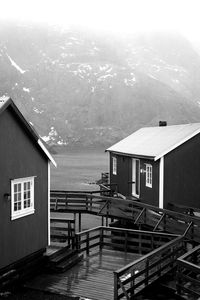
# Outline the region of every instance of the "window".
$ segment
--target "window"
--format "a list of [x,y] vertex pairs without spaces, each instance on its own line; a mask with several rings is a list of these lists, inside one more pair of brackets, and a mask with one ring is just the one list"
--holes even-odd
[[147,187],[151,187],[152,189],[152,165],[148,164],[146,164],[146,185]]
[[29,215],[34,213],[34,177],[27,177],[29,178],[24,178],[16,179],[11,181],[11,220],[13,220],[24,216]]
[[112,163],[113,171],[113,175],[117,175],[117,158],[116,157],[112,157]]

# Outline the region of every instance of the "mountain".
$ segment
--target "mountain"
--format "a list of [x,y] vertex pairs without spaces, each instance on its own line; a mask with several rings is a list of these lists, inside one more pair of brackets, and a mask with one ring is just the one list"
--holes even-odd
[[176,124],[200,121],[200,56],[191,43],[185,38],[177,34],[143,34],[118,38],[116,36],[96,34],[75,28],[67,29],[29,24],[8,24],[2,23],[0,27],[0,94],[11,96],[25,116],[29,119],[44,140],[50,145],[64,145],[68,147],[108,146],[143,126],[157,125],[159,120],[167,120],[168,124]]

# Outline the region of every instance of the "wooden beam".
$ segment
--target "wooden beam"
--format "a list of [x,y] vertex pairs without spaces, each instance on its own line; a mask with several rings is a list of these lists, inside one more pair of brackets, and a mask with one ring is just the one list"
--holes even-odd
[[126,291],[124,286],[119,277],[118,280],[118,281],[121,288],[127,300],[130,300],[130,297],[129,297],[127,292]]
[[165,217],[166,215],[166,213],[163,213],[161,216],[161,217],[155,226],[153,230],[153,231],[157,231],[156,230]]
[[185,237],[193,225],[193,222],[190,222],[183,235]]
[[137,223],[143,214],[146,210],[146,208],[143,208],[142,210],[137,217],[134,223],[134,224],[138,224]]

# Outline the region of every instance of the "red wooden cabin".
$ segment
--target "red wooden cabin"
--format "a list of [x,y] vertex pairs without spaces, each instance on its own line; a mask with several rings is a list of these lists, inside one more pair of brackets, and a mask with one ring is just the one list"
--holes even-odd
[[56,164],[54,160],[42,143],[38,135],[33,128],[22,115],[14,103],[10,98],[2,97],[0,100],[0,168],[1,172],[0,197],[0,271],[22,260],[25,262],[28,257],[36,255],[44,251],[50,240],[50,167],[50,160],[55,166]]
[[169,203],[200,208],[200,123],[189,124],[168,126],[148,127],[139,130],[107,149],[110,154],[110,182],[113,187],[116,184],[118,192],[126,196],[132,196],[143,202],[163,208],[167,208]]

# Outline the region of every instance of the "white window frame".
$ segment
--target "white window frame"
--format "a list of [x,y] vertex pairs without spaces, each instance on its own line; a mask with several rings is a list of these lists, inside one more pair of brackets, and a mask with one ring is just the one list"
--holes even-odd
[[[11,181],[11,220],[13,220],[29,215],[34,214],[35,211],[34,206],[34,177],[27,177],[25,178],[20,178],[12,180]],[[14,186],[17,184],[21,184],[21,209],[16,211],[14,211]],[[30,206],[25,208],[24,205],[25,200],[24,197],[24,183],[27,183],[25,182],[30,182]]]
[[112,173],[113,175],[117,175],[117,158],[118,157],[114,156],[112,158]]
[[152,181],[153,169],[151,164],[146,164],[146,186],[152,188]]

